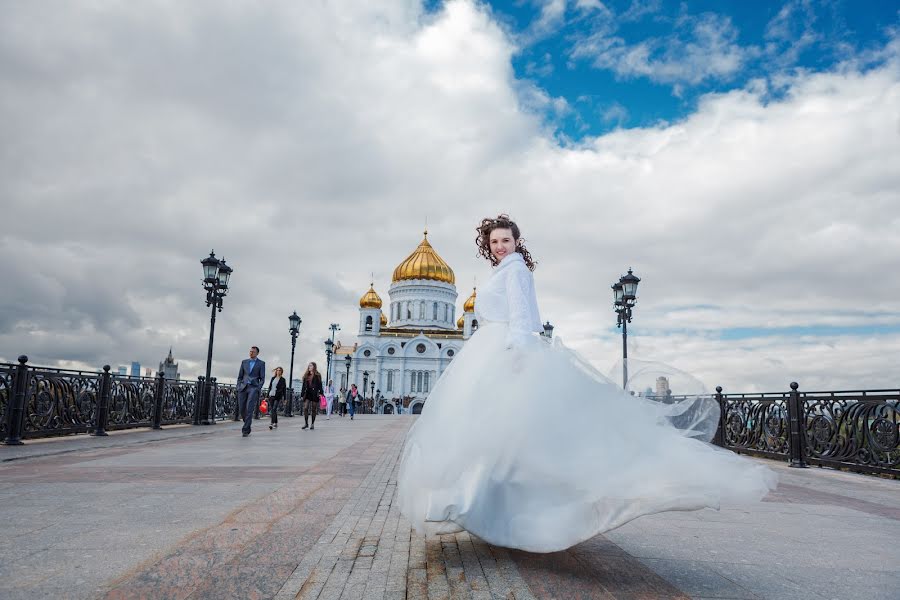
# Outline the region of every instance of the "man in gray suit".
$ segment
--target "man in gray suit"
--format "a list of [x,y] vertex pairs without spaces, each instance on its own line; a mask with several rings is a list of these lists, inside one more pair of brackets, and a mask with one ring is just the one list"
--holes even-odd
[[251,432],[251,426],[265,376],[265,362],[257,358],[259,351],[258,346],[251,346],[249,353],[249,358],[242,361],[237,379],[238,402],[244,422],[242,429],[243,438],[249,436]]

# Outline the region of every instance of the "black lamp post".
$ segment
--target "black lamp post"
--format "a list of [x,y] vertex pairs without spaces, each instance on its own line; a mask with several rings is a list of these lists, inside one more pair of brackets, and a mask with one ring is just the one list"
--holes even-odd
[[368,381],[369,375],[368,371],[364,371],[363,374],[362,397],[363,399],[363,412],[365,412],[366,402],[366,397],[368,389]]
[[289,384],[287,392],[287,402],[285,408],[285,417],[292,417],[293,393],[293,371],[296,342],[299,332],[300,325],[302,321],[301,317],[294,311],[289,317],[289,322],[290,326],[289,330],[291,337],[292,350],[289,371]]
[[327,385],[327,381],[331,378],[330,373],[330,369],[333,351],[334,343],[330,339],[326,339],[324,343],[325,344],[326,358],[326,380],[325,384]]
[[548,320],[543,326],[543,336],[549,339],[553,339],[552,338],[554,327]]
[[329,327],[331,334],[330,340],[326,340],[326,355],[327,359],[326,368],[326,384],[328,379],[333,379],[331,371],[331,359],[333,351],[335,331],[340,330],[339,324],[331,323]]
[[375,380],[374,375],[373,373],[373,377],[370,383],[370,397],[372,401],[372,411],[374,414],[374,407],[376,398],[375,395]]
[[206,370],[206,374],[201,392],[195,401],[193,425],[210,425],[214,423],[214,414],[210,420],[211,404],[210,394],[212,390],[210,383],[216,313],[222,311],[223,299],[227,293],[229,280],[233,269],[225,264],[225,260],[216,258],[212,250],[209,256],[201,261],[204,275],[203,284],[207,294],[206,305],[211,308],[211,319]]
[[627,389],[628,378],[627,361],[627,323],[632,321],[632,309],[636,302],[636,292],[638,284],[641,280],[633,274],[632,269],[629,268],[628,273],[621,277],[619,281],[611,286],[614,293],[614,310],[617,314],[617,327],[623,328],[623,389]]
[[346,386],[345,391],[349,391],[350,387],[350,370],[352,361],[352,357],[348,354],[345,358],[346,372]]

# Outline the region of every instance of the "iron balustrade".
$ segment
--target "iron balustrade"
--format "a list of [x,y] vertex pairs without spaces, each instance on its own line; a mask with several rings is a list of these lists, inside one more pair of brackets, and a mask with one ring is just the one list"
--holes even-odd
[[[715,398],[719,406],[719,425],[712,443],[736,452],[787,461],[793,466],[817,465],[900,477],[900,390],[819,391],[805,392],[792,382],[789,392],[724,394],[719,386]],[[23,439],[92,432],[103,436],[107,430],[191,423],[201,382],[116,375],[106,370],[99,373],[28,365],[24,355],[17,364],[0,363],[0,425],[6,444],[18,444]],[[210,420],[236,419],[239,411],[236,386],[209,379],[211,397]],[[302,410],[299,394],[288,391],[295,413]],[[362,400],[356,408],[359,413],[372,412],[374,407]],[[277,410],[285,415],[287,402],[282,402]],[[671,401],[678,401],[685,396],[672,396]]]
[[[92,432],[97,435],[104,435],[105,431],[141,427],[151,427],[191,422],[197,394],[197,382],[165,379],[161,377],[136,377],[113,374],[107,370],[98,373],[27,365],[27,357],[21,357],[19,365],[0,363],[0,425],[5,443],[17,443],[23,439]],[[223,420],[236,403],[235,385],[218,384],[212,379],[216,401],[215,419]],[[21,386],[20,401],[15,399]]]
[[721,410],[720,425],[714,442],[731,451],[790,461],[791,466],[802,467],[809,465],[825,466],[872,474],[881,474],[900,477],[900,390],[817,391],[801,392],[797,383],[792,383],[788,392],[755,394],[722,394],[719,387],[716,396]]

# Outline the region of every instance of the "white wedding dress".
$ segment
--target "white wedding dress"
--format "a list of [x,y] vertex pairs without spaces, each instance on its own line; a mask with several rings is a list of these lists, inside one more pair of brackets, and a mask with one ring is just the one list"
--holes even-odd
[[479,327],[436,383],[421,414],[409,432],[402,452],[398,483],[400,510],[420,533],[451,533],[464,529],[492,544],[536,552],[563,550],[642,515],[673,510],[692,510],[760,499],[776,485],[773,471],[708,443],[718,419],[718,407],[712,397],[687,404],[666,404],[627,394],[561,343],[536,335],[542,330],[532,276],[519,253],[506,256],[479,291],[476,310]]

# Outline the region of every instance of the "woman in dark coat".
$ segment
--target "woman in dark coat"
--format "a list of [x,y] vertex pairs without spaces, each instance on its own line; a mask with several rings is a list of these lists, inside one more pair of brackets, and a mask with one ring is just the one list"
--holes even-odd
[[[317,370],[317,366],[315,362],[310,362],[303,378],[301,392],[301,399],[304,409],[304,425],[302,429],[310,428],[313,431],[316,417],[319,409],[320,397],[324,394],[321,376]],[[312,418],[312,423],[309,422],[310,414]]]
[[278,420],[278,407],[280,402],[284,400],[286,392],[286,382],[283,376],[283,369],[277,366],[274,370],[274,374],[269,383],[268,402],[269,406],[268,408],[271,419],[269,429],[277,428]]

